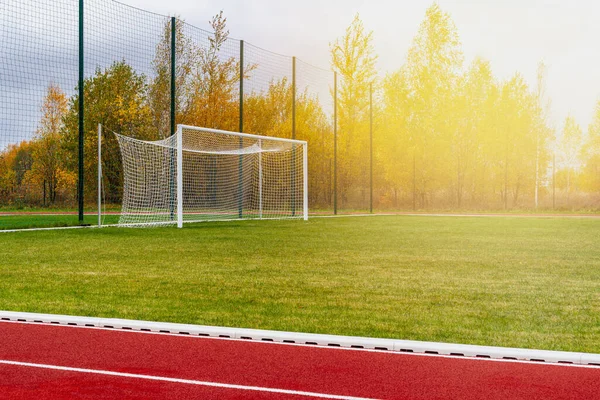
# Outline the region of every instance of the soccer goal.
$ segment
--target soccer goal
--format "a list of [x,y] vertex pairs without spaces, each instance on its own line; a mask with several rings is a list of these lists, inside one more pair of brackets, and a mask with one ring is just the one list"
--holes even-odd
[[172,224],[182,227],[184,222],[193,222],[218,220],[308,218],[307,142],[303,141],[240,133],[182,125],[178,125],[176,134],[163,140],[155,141],[144,141],[117,134],[123,165],[123,189],[122,208],[119,224],[133,226]]

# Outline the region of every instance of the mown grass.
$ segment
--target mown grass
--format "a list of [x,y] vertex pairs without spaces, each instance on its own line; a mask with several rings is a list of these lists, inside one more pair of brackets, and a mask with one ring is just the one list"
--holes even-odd
[[[37,228],[66,227],[80,225],[77,214],[77,210],[73,208],[54,208],[34,207],[28,208],[0,207],[0,230],[26,229]],[[481,210],[474,211],[464,210],[441,209],[439,210],[419,210],[415,211],[409,210],[400,211],[380,210],[375,212],[388,215],[396,213],[400,214],[433,215],[504,215],[527,216],[554,216],[558,215],[575,216],[600,215],[600,211],[592,209],[582,210],[561,210],[543,209],[533,210],[529,209],[494,210],[489,211]],[[103,212],[103,224],[107,225],[118,223],[119,217],[120,205],[109,204]],[[96,209],[86,208],[85,213],[84,224],[91,225],[97,225]],[[351,215],[368,213],[363,209],[346,209],[338,212],[342,214]],[[332,209],[311,210],[311,215],[319,216],[332,215]],[[230,219],[236,217],[231,215],[223,215],[223,219]],[[215,219],[214,214],[209,217]],[[196,214],[193,218],[199,218]]]
[[[58,213],[54,215],[50,214],[28,215],[29,214],[14,215],[0,215],[0,230],[24,229],[41,228],[67,227],[81,225],[77,215],[62,215]],[[90,225],[97,225],[98,220],[97,215],[85,215],[83,224]],[[117,224],[119,215],[105,215],[103,218],[103,224]]]
[[600,219],[546,218],[381,216],[377,217],[315,218],[308,221],[252,221],[191,224],[180,230],[173,228],[137,229],[113,228],[88,230],[0,233],[0,309],[8,310],[124,318],[308,332],[590,352],[600,353]]

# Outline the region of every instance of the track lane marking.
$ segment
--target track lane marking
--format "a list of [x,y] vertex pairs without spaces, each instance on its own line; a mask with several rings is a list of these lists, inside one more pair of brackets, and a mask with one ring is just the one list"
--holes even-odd
[[98,370],[72,367],[22,362],[9,360],[0,360],[0,364],[5,365],[46,369],[62,371],[111,376],[125,378],[129,378],[177,383],[218,388],[252,391],[283,394],[327,399],[346,400],[377,400],[373,398],[356,397],[350,396],[328,394],[312,392],[283,389],[241,385],[204,381],[192,380],[176,378],[148,375],[119,372],[103,370]]

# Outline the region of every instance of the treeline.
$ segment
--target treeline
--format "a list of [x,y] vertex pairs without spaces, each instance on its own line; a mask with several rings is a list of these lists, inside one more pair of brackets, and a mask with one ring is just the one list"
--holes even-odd
[[[99,69],[84,81],[85,111],[84,138],[84,197],[90,205],[95,202],[97,186],[97,124],[103,124],[102,153],[104,195],[106,203],[117,204],[121,203],[123,179],[119,147],[112,131],[145,140],[158,140],[170,135],[171,25],[166,24],[153,61],[153,74],[152,78],[136,72],[125,60],[116,62],[104,69]],[[19,206],[74,206],[77,196],[76,186],[78,170],[78,121],[79,97],[75,95],[68,99],[59,86],[51,84],[48,88],[41,108],[42,116],[38,129],[32,140],[10,146],[0,153],[0,205]],[[219,13],[210,21],[213,31],[208,47],[200,46],[184,34],[184,23],[178,20],[176,27],[176,123],[235,131],[239,129],[239,79],[249,80],[259,65],[254,64],[244,65],[244,76],[240,78],[240,62],[236,57],[222,58],[221,50],[229,35],[223,14]],[[324,112],[317,97],[303,89],[296,92],[296,130],[299,138],[310,140],[309,183],[311,190],[311,204],[326,208],[331,201],[331,178],[322,174],[325,165],[330,169],[332,149],[332,121]],[[292,131],[292,109],[293,87],[289,78],[272,79],[266,90],[250,92],[244,96],[244,132],[289,138]]]
[[[518,72],[505,81],[495,78],[488,61],[479,58],[465,66],[458,32],[450,17],[435,4],[428,9],[402,67],[379,78],[376,72],[377,57],[372,46],[373,33],[366,31],[358,15],[340,38],[331,44],[331,65],[338,74],[337,121],[337,183],[339,209],[366,209],[369,205],[370,167],[370,123],[373,115],[373,161],[374,205],[376,209],[451,209],[600,208],[600,101],[596,106],[595,118],[586,131],[570,116],[559,127],[553,127],[548,116],[550,100],[546,94],[546,67],[540,62],[536,81],[531,87]],[[135,71],[125,60],[118,61],[84,80],[86,113],[84,138],[85,158],[84,166],[86,199],[95,200],[97,157],[97,123],[104,124],[103,165],[106,202],[119,204],[122,196],[122,170],[118,146],[112,131],[152,141],[170,135],[170,58],[171,28],[168,23],[156,48],[151,78]],[[49,85],[42,107],[42,117],[33,140],[10,146],[0,153],[0,205],[25,203],[30,205],[67,206],[74,204],[76,197],[79,96],[68,98],[57,85]],[[239,82],[251,79],[260,66],[256,64],[244,65],[244,77],[240,76],[240,59],[224,57],[221,51],[229,36],[222,12],[210,20],[213,33],[207,46],[200,46],[184,33],[183,21],[176,24],[176,123],[236,131],[239,126]],[[309,86],[296,88],[296,138],[309,141],[309,202],[312,209],[329,209],[333,206],[334,162],[333,116],[324,103],[332,100],[317,97]],[[244,95],[244,131],[279,137],[292,137],[293,87],[289,78],[273,79],[265,90]],[[329,89],[333,95],[333,80]]]
[[518,72],[505,81],[495,78],[488,61],[478,58],[465,67],[457,30],[449,15],[436,4],[429,8],[409,51],[404,65],[378,80],[375,71],[376,56],[372,46],[372,32],[367,32],[357,16],[344,36],[331,45],[332,63],[343,79],[340,101],[340,129],[341,159],[340,188],[342,207],[366,207],[365,193],[369,183],[369,86],[375,85],[374,124],[374,184],[376,208],[414,209],[467,209],[600,208],[600,102],[596,107],[596,115],[586,134],[572,117],[567,117],[561,127],[553,127],[548,116],[550,100],[546,94],[546,66],[539,63],[536,83],[531,87]]

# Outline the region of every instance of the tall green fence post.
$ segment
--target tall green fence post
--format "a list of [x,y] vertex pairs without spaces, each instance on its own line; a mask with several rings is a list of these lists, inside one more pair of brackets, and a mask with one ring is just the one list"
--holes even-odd
[[370,213],[373,213],[373,103],[372,99],[373,95],[373,85],[371,82],[370,87],[369,105],[370,113],[370,209],[369,207]]
[[[244,78],[244,41],[240,40],[240,68],[239,75],[240,73],[239,84],[239,132],[242,133],[244,129],[244,118],[243,120],[244,113],[244,84],[243,86]],[[238,176],[238,215],[240,219],[243,217],[243,156],[241,153],[239,157]],[[243,147],[243,138],[239,137],[239,144],[241,150]]]
[[337,72],[334,72],[334,133],[334,161],[333,194],[334,215],[337,215],[337,80],[338,82],[337,76]]
[[170,58],[171,65],[170,88],[170,131],[171,135],[174,135],[176,130],[176,18],[172,16],[171,21],[171,54]]
[[292,57],[292,139],[296,139],[296,57],[294,57],[296,56]]
[[85,111],[84,104],[84,0],[79,0],[79,66],[78,89],[79,102],[78,117],[78,184],[77,188],[78,200],[78,212],[79,222],[83,224],[84,218],[84,109]]
[[[292,57],[292,139],[296,139],[296,57]],[[296,151],[296,145],[292,144],[291,176],[291,188],[292,216],[296,216],[296,181],[295,165]]]

